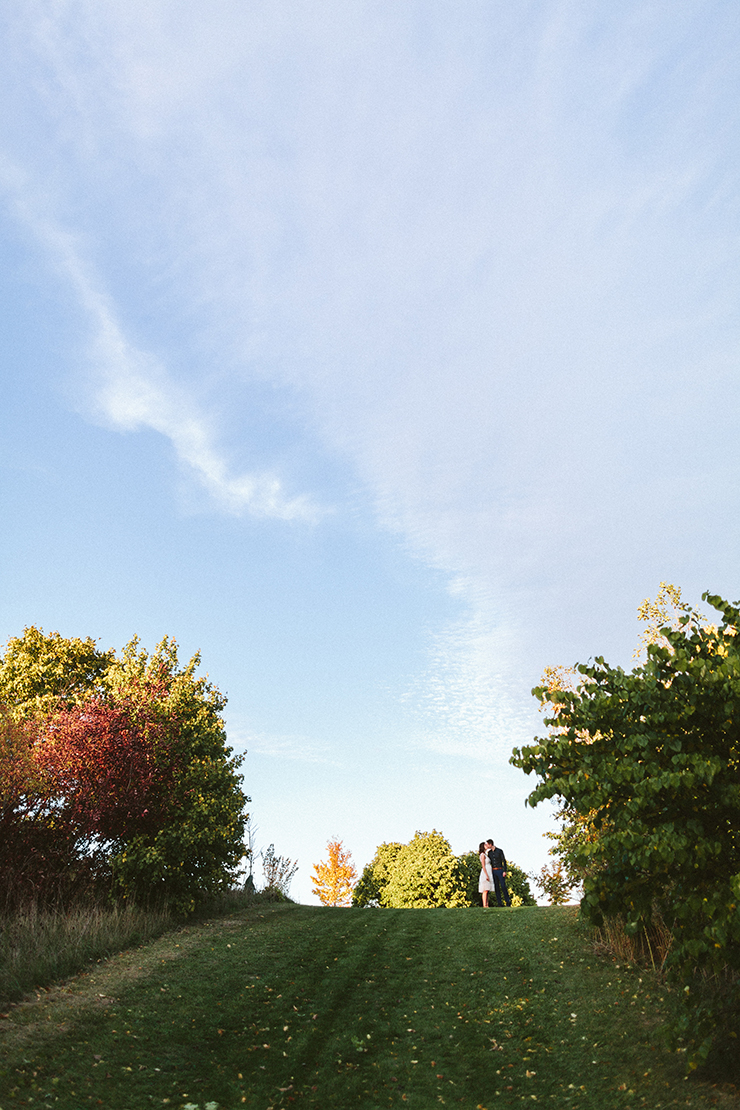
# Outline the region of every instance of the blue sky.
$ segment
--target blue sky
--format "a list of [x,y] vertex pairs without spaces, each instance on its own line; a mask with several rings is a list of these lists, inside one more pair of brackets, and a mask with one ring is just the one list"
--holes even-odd
[[379,843],[437,827],[460,853],[490,834],[528,871],[546,862],[551,811],[524,809],[530,782],[507,765],[511,747],[530,741],[540,724],[530,693],[544,666],[602,655],[631,666],[640,601],[671,580],[694,602],[705,588],[736,600],[740,530],[738,355],[738,144],[740,11],[733,2],[428,2],[389,3],[214,0],[205,7],[166,0],[20,0],[2,17],[6,49],[0,84],[1,416],[0,639],[32,623],[120,648],[135,633],[151,649],[165,633],[177,638],[184,658],[199,649],[209,675],[227,694],[230,741],[241,751],[259,842],[300,861],[293,894],[310,901],[310,869],[337,833],[362,867]]

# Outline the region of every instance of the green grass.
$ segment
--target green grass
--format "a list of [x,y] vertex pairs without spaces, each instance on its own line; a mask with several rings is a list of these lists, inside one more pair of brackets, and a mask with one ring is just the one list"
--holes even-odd
[[733,1090],[683,1078],[682,1058],[668,1053],[654,1033],[672,1000],[651,972],[636,970],[595,952],[571,908],[470,911],[466,910],[352,910],[259,905],[224,918],[190,926],[113,960],[12,1010],[1,1023],[0,1104],[2,1110],[28,1104],[66,1110],[103,1106],[108,1110],[218,1105],[219,1109],[310,1107],[464,1107],[469,1110],[539,1103],[585,1109],[738,1106]]

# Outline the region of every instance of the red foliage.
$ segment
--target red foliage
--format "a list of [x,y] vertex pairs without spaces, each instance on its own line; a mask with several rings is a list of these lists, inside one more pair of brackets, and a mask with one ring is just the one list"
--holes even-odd
[[169,742],[176,726],[173,721],[158,721],[131,702],[109,704],[99,700],[91,700],[79,706],[59,710],[43,722],[35,750],[38,766],[53,779],[56,791],[69,818],[81,835],[114,842],[160,827],[169,807],[169,794],[173,776]]
[[129,699],[113,704],[94,699],[77,706],[60,709],[44,719],[18,723],[0,717],[0,891],[6,908],[25,902],[48,903],[83,892],[110,880],[109,851],[140,833],[156,832],[166,822],[171,809],[171,788],[175,770],[174,743],[179,724],[171,717],[163,720],[153,698],[139,697],[136,702]]
[[77,864],[74,833],[68,820],[57,804],[53,781],[42,772],[35,759],[35,730],[31,722],[20,723],[0,717],[0,880],[1,908],[9,909],[21,902],[47,902],[58,898],[64,889],[78,888],[82,869]]

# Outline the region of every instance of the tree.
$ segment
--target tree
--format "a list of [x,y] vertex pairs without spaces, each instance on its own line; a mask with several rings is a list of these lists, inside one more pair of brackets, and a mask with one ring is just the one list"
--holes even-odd
[[261,853],[263,864],[263,870],[266,882],[265,890],[278,895],[282,898],[287,898],[291,881],[298,868],[297,862],[290,859],[276,854],[274,844],[270,844],[267,850]]
[[363,870],[362,876],[354,889],[352,897],[352,905],[361,907],[384,905],[383,895],[390,879],[391,873],[399,854],[404,846],[399,842],[382,843],[376,850],[374,858]]
[[536,900],[533,895],[531,890],[527,873],[515,863],[507,859],[507,870],[506,879],[507,887],[512,897],[512,905],[518,904],[515,899],[520,899],[523,906],[536,906]]
[[[404,908],[409,907],[467,907],[481,904],[478,889],[480,862],[476,851],[455,857],[446,838],[435,830],[430,833],[418,832],[407,846],[395,841],[379,845],[373,860],[365,868],[352,896],[352,905]],[[507,884],[516,904],[535,905],[526,874],[515,864],[510,863],[507,873]]]
[[25,629],[21,637],[9,638],[4,656],[0,657],[0,705],[16,719],[42,715],[63,705],[76,704],[92,695],[102,693],[104,677],[114,658],[114,651],[99,651],[93,639],[66,638],[55,632],[47,635],[39,628],[32,626]]
[[564,878],[567,882],[570,891],[580,888],[586,876],[593,868],[592,860],[596,858],[595,843],[602,836],[605,826],[602,816],[596,824],[597,815],[592,812],[580,814],[572,806],[563,804],[555,815],[561,824],[559,830],[546,832],[544,836],[554,842],[549,854],[557,857],[557,862],[562,866]]
[[534,876],[535,883],[546,896],[551,905],[562,905],[566,904],[570,895],[573,885],[567,874],[563,864],[559,859],[550,864],[542,867],[538,876]]
[[[0,759],[0,795],[3,799],[4,852],[16,863],[17,897],[44,898],[103,883],[122,897],[162,901],[183,912],[193,908],[197,900],[230,884],[243,851],[244,797],[237,772],[240,761],[228,749],[221,712],[226,700],[205,678],[196,676],[199,656],[180,668],[175,641],[165,638],[150,657],[133,639],[120,657],[97,651],[92,640],[70,640],[32,628],[11,642],[0,664],[0,691],[6,703]],[[56,881],[43,882],[50,873]]]
[[450,844],[442,834],[434,830],[430,833],[417,831],[413,839],[408,844],[403,846],[394,861],[388,881],[382,892],[382,904],[394,908],[419,908],[469,906],[465,885],[465,873],[459,861],[452,853]]
[[656,644],[666,647],[670,650],[670,645],[662,633],[662,628],[669,627],[674,630],[709,627],[706,617],[682,600],[682,590],[671,583],[661,582],[655,601],[645,598],[638,608],[638,618],[648,626],[640,635],[640,646],[633,655],[638,659],[649,644]]
[[[602,814],[597,824],[595,812],[581,813],[565,802],[556,814],[561,829],[544,835],[554,842],[549,854],[556,856],[564,871],[564,877],[571,890],[580,886],[591,869],[598,854],[596,843],[604,835],[606,823]],[[704,615],[694,610],[682,600],[680,588],[662,581],[655,599],[645,598],[637,609],[639,620],[648,625],[640,636],[640,646],[633,654],[634,659],[642,657],[648,645],[658,645],[672,650],[661,630],[668,627],[675,631],[699,628],[712,629]],[[553,694],[567,690],[576,693],[583,678],[575,667],[551,666],[544,669],[540,687],[548,691],[547,697],[541,700],[541,710],[546,707],[554,718],[559,714],[561,706]]]
[[313,870],[312,883],[314,892],[324,906],[347,906],[351,904],[353,886],[357,879],[357,874],[350,851],[343,849],[343,842],[336,837],[327,842],[328,860],[314,865]]
[[0,716],[0,889],[3,909],[12,910],[24,903],[42,904],[58,900],[79,885],[80,877],[73,829],[65,814],[58,809],[54,782],[39,766],[35,756],[35,732],[28,722]]
[[583,913],[596,924],[606,916],[624,915],[627,930],[636,933],[648,923],[655,909],[670,926],[675,940],[666,967],[689,1004],[682,1028],[694,1043],[693,1064],[707,1057],[717,1027],[736,1025],[740,994],[740,922],[737,907],[740,896],[740,649],[740,609],[713,595],[702,595],[721,616],[720,627],[706,625],[695,611],[685,609],[674,627],[662,626],[657,640],[648,644],[646,662],[628,674],[597,657],[592,665],[578,667],[580,682],[575,690],[538,688],[534,694],[557,710],[547,719],[550,735],[512,754],[512,763],[541,780],[528,799],[531,805],[552,797],[560,797],[574,814],[587,819],[596,835],[572,842],[572,858],[584,875]]
[[241,791],[240,761],[227,746],[222,712],[226,698],[203,676],[195,675],[201,659],[197,653],[184,668],[179,666],[176,641],[165,637],[150,657],[133,639],[106,672],[105,682],[114,704],[123,699],[133,712],[140,709],[146,720],[166,731],[168,741],[160,746],[161,762],[171,777],[168,793],[166,817],[155,831],[145,829],[128,838],[125,845],[112,861],[115,884],[127,896],[162,898],[185,912],[193,909],[198,899],[232,885],[242,856],[247,797]]

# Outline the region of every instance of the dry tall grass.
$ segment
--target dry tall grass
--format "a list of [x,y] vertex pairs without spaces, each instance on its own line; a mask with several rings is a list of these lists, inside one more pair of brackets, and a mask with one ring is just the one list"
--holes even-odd
[[601,927],[595,929],[595,939],[597,946],[602,947],[615,955],[624,963],[639,963],[652,966],[653,970],[662,972],[672,944],[672,934],[660,915],[655,913],[649,926],[634,934],[626,933],[624,918],[616,917],[606,919]]
[[136,944],[142,943],[162,934],[174,923],[170,914],[162,911],[141,909],[135,906],[115,907],[80,906],[65,910],[40,910],[32,906],[0,917],[0,1007],[18,999],[31,990],[76,973],[89,963]]

